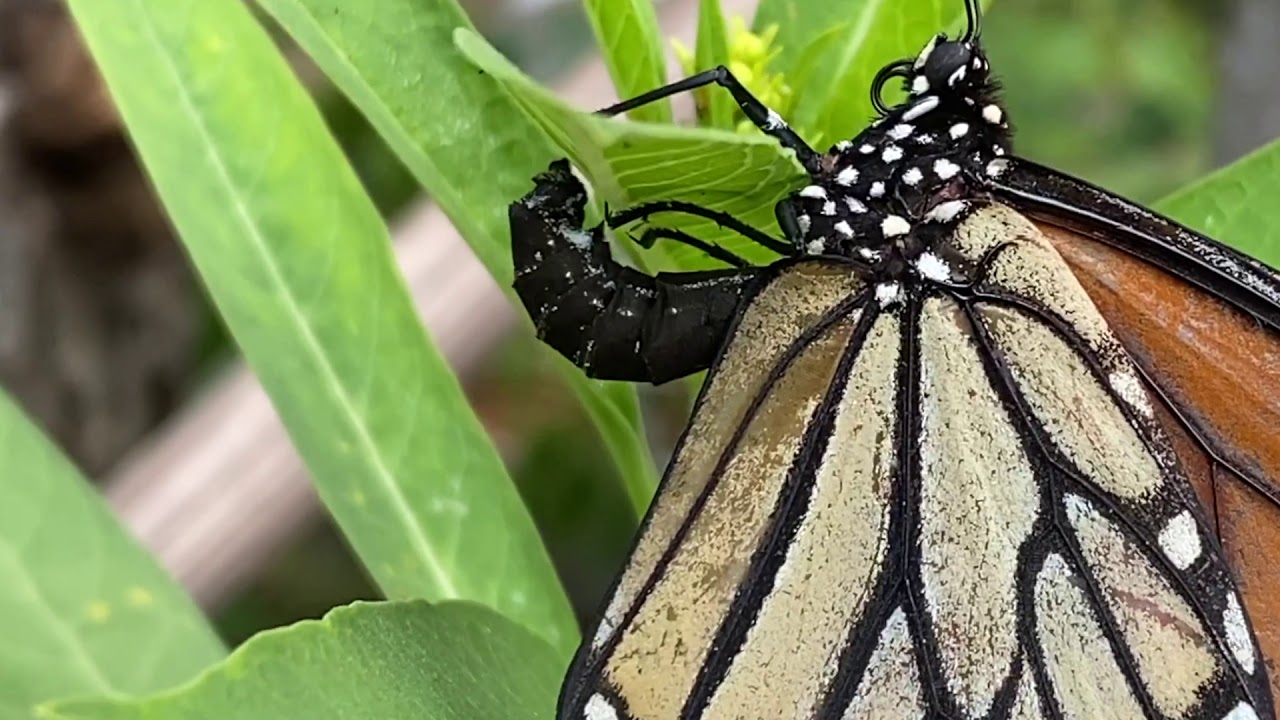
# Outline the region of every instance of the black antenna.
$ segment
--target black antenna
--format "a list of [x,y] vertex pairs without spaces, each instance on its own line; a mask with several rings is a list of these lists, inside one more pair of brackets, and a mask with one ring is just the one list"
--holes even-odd
[[963,39],[964,42],[971,42],[977,40],[981,31],[981,16],[982,18],[981,0],[965,0],[966,11],[968,26]]

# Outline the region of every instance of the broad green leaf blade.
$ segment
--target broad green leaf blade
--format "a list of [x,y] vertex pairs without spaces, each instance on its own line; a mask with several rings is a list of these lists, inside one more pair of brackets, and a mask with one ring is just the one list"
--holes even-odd
[[[695,53],[695,70],[700,72],[722,65],[729,65],[730,57],[726,22],[723,14],[720,0],[700,0]],[[723,88],[712,86],[699,93],[699,106],[704,107],[708,127],[732,130],[736,127],[735,114],[737,107],[730,94]]]
[[7,395],[0,392],[0,579],[0,638],[0,720],[30,719],[34,705],[57,698],[95,694],[136,694],[154,692],[185,682],[224,656],[223,645],[189,598],[117,521],[96,492],[63,455],[37,429]]
[[[571,108],[518,71],[478,35],[462,30],[455,36],[460,48],[474,63],[499,80],[591,182],[598,198],[619,209],[653,201],[679,199],[729,214],[780,238],[773,210],[777,201],[802,185],[806,176],[791,152],[783,150],[772,138],[759,134],[746,135],[717,130],[612,120]],[[654,224],[682,229],[763,264],[777,256],[711,222],[666,212],[651,219]],[[687,247],[658,244],[668,257],[645,252],[646,259],[680,268],[717,266]]]
[[466,599],[489,605],[568,650],[577,636],[573,616],[529,515],[453,375],[427,339],[394,263],[385,227],[311,101],[261,27],[239,0],[73,0],[71,7],[125,119],[134,142],[210,294],[283,419],[326,504],[386,594],[391,598]]
[[[586,378],[581,372],[566,375],[574,386],[595,426],[599,429],[614,460],[618,464],[626,492],[636,513],[637,521],[644,517],[658,484],[652,454],[647,446],[629,441],[617,444],[615,438],[643,437],[636,434],[643,431],[643,420],[638,399],[633,386],[627,383],[598,381]],[[583,385],[595,386],[590,388],[576,387]]]
[[[666,84],[666,67],[661,33],[652,0],[584,0],[585,8],[599,46],[620,99],[626,100]],[[670,122],[672,118],[671,103],[665,99],[630,111],[627,115],[633,119],[655,122]]]
[[1275,268],[1280,268],[1280,203],[1275,202],[1275,189],[1280,186],[1280,142],[1274,142],[1225,167],[1220,169],[1157,203],[1156,209]]
[[435,606],[420,601],[401,603],[359,603],[330,612],[322,621],[303,621],[287,628],[263,632],[237,649],[225,662],[181,689],[140,700],[86,700],[62,702],[41,707],[39,717],[62,720],[273,720],[290,719],[551,720],[565,661],[541,639],[486,608],[464,603],[447,603]]
[[[760,28],[776,22],[782,27],[778,41],[781,51],[774,67],[791,79],[797,102],[789,120],[809,137],[820,136],[827,145],[853,136],[874,117],[869,93],[872,80],[881,67],[891,61],[916,55],[933,34],[949,30],[953,37],[964,22],[964,4],[959,0],[914,0],[910,3],[891,0],[834,0],[823,3],[812,3],[801,0],[764,0],[757,10],[756,25]],[[841,34],[822,55],[821,72],[812,74],[801,84],[792,77],[809,46],[836,24],[842,27]]]
[[[344,0],[261,0],[261,4],[293,37],[366,116],[438,204],[500,284],[509,289],[512,278],[507,206],[532,188],[532,177],[560,154],[545,135],[491,78],[484,77],[459,53],[453,42],[454,29],[471,25],[454,0],[365,0],[356,6]],[[597,426],[616,460],[627,487],[654,487],[656,475],[642,424],[625,427],[614,422]],[[585,407],[611,417],[626,416],[637,403],[634,388],[606,388],[582,378],[582,372],[566,363],[562,365]]]

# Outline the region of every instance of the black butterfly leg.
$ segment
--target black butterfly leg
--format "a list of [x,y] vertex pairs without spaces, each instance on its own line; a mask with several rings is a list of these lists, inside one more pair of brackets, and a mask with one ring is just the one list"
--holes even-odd
[[718,353],[742,299],[752,292],[763,269],[754,268],[648,275],[614,261],[601,226],[583,230],[587,192],[563,159],[535,178],[535,189],[509,208],[516,291],[535,324],[538,336],[594,378],[661,383],[709,368]]
[[801,165],[812,174],[818,174],[821,170],[820,156],[775,112],[752,94],[724,65],[717,67],[659,88],[601,110],[600,114],[612,116],[679,93],[693,90],[716,83],[729,91],[748,119],[765,133],[777,139],[782,146],[794,150]]

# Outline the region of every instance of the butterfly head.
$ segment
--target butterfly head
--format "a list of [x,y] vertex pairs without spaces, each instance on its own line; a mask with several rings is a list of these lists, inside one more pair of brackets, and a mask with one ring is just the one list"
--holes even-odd
[[976,38],[951,40],[940,34],[934,37],[914,60],[906,74],[909,94],[914,98],[932,94],[938,95],[949,94],[967,96],[985,87],[990,81],[990,65]]

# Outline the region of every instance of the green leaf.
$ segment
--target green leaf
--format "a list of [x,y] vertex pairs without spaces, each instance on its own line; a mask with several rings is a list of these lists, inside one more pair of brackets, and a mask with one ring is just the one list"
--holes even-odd
[[[592,183],[596,196],[614,207],[625,208],[652,201],[679,199],[731,214],[748,224],[780,237],[773,211],[776,202],[802,185],[806,176],[791,152],[783,150],[774,139],[760,134],[738,134],[720,130],[612,120],[574,109],[525,76],[474,32],[458,31],[456,43],[473,62],[500,81]],[[684,230],[706,240],[716,242],[756,262],[767,262],[777,257],[735,234],[716,227],[713,222],[669,213],[654,217],[655,223]],[[718,266],[684,245],[672,249],[660,243],[656,249],[642,254],[647,260],[684,269]]]
[[[789,120],[809,137],[820,136],[829,144],[855,135],[874,117],[869,92],[874,75],[888,62],[916,55],[932,35],[940,31],[962,27],[965,5],[959,0],[914,0],[908,3],[891,0],[834,0],[818,4],[803,0],[764,0],[758,8],[755,25],[762,28],[776,22],[781,28],[777,42],[780,52],[773,68],[787,75],[797,99]],[[842,29],[839,38],[822,40],[831,47],[822,54],[821,73],[813,73],[801,84],[794,76],[809,46],[838,24]]]
[[70,5],[119,107],[145,165],[204,282],[238,344],[279,411],[326,504],[386,594],[391,598],[468,599],[489,605],[544,636],[564,652],[575,644],[576,623],[529,515],[452,373],[427,339],[395,265],[386,229],[308,96],[266,34],[239,0],[73,0]]
[[[628,383],[599,381],[588,379],[580,371],[566,375],[574,386],[595,426],[599,429],[612,456],[621,471],[624,487],[633,507],[637,521],[644,516],[659,483],[652,454],[647,445],[629,440],[618,444],[618,438],[645,438],[643,419],[634,386]],[[591,388],[576,387],[585,385]]]
[[236,650],[226,661],[182,689],[139,700],[109,699],[61,702],[41,707],[39,717],[61,720],[277,720],[283,718],[379,720],[418,718],[424,720],[539,720],[552,718],[564,661],[543,640],[485,608],[460,602],[433,606],[421,601],[401,603],[359,603],[330,612],[325,618],[259,634]]
[[[666,83],[666,66],[661,33],[652,0],[584,0],[584,4],[596,38],[620,99],[627,99],[655,89]],[[672,118],[671,103],[664,99],[630,111],[628,115],[631,119],[657,122],[670,122]]]
[[[365,0],[357,5],[343,0],[261,0],[261,4],[292,36],[365,115],[448,216],[484,264],[504,288],[510,288],[512,275],[507,206],[532,188],[531,178],[559,154],[546,136],[492,79],[479,73],[455,48],[452,35],[457,27],[471,27],[467,17],[453,0]],[[642,425],[598,424],[628,487],[651,487],[656,483],[653,462],[639,463],[634,459],[650,456]],[[608,417],[626,416],[637,403],[634,388],[607,388],[584,379],[580,370],[564,362],[562,366],[585,407]]]
[[0,606],[0,719],[30,719],[32,706],[51,699],[92,694],[132,694],[154,692],[184,682],[224,656],[223,645],[188,597],[116,520],[97,493],[4,393],[0,393],[0,454],[5,468],[0,474]]
[[1274,189],[1280,185],[1280,142],[1274,142],[1237,161],[1208,175],[1157,203],[1156,209],[1275,268],[1280,268],[1280,203],[1275,202]]
[[[730,57],[726,22],[723,14],[720,0],[701,0],[700,4],[695,53],[695,71],[700,72],[722,65],[729,65]],[[736,127],[735,114],[737,107],[730,94],[722,88],[713,85],[700,94],[700,105],[706,108],[707,126],[732,131]]]

